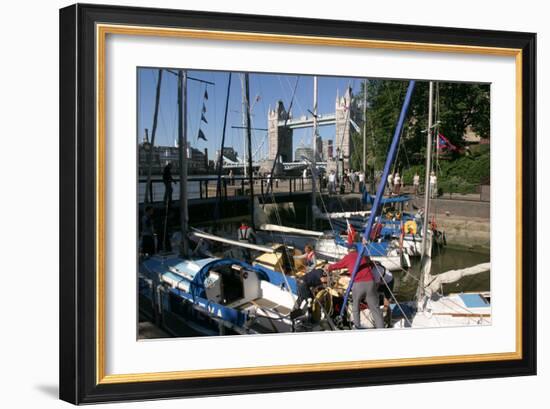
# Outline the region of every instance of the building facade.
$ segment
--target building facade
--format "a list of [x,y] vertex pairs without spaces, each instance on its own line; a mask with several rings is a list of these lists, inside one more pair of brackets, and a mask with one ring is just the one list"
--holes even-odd
[[352,99],[351,87],[348,87],[345,93],[342,97],[337,96],[335,106],[336,123],[335,130],[335,151],[338,152],[339,158],[342,162],[344,169],[350,169],[351,155],[350,126],[350,118],[352,106],[351,107]]
[[333,140],[331,139],[329,140],[323,140],[322,143],[322,159],[327,162],[333,159]]
[[279,126],[279,122],[290,119],[290,114],[285,110],[283,102],[279,100],[275,109],[268,111],[268,139],[269,143],[268,156],[268,160],[275,160],[278,154],[283,162],[292,162],[292,142],[293,130],[287,127]]
[[[151,173],[154,175],[160,175],[167,164],[172,162],[172,172],[175,174],[179,172],[180,154],[178,147],[166,146],[155,146],[152,151],[151,164]],[[188,170],[191,174],[196,173],[204,173],[208,171],[208,154],[207,149],[203,152],[190,146],[187,150]],[[151,145],[147,139],[138,146],[139,168],[139,175],[146,175],[149,164],[149,153],[151,149]]]
[[[239,160],[237,151],[235,151],[233,147],[224,147],[223,150],[223,156],[231,161],[236,162],[240,161]],[[215,159],[217,162],[220,155],[220,150],[216,150],[216,157]]]
[[309,147],[301,146],[295,150],[294,162],[299,162],[303,160],[303,158],[305,158],[310,161],[314,160],[313,159],[313,149]]

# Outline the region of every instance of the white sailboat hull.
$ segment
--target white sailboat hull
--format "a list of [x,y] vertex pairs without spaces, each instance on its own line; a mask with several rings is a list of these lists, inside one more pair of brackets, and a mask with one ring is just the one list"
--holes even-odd
[[[318,257],[330,260],[339,260],[348,254],[348,249],[344,246],[339,245],[333,240],[321,239],[317,241],[315,251]],[[394,250],[390,250],[389,255],[371,256],[371,260],[381,263],[384,267],[390,271],[399,271],[410,266],[410,261],[407,255],[405,254],[404,260],[395,248]]]
[[[392,323],[394,328],[422,328],[443,327],[464,326],[491,325],[492,320],[491,313],[490,297],[489,293],[471,293],[451,294],[438,298],[432,298],[416,304],[410,302],[408,306],[416,308],[417,312],[409,319],[401,318]],[[407,306],[405,303],[401,306]]]

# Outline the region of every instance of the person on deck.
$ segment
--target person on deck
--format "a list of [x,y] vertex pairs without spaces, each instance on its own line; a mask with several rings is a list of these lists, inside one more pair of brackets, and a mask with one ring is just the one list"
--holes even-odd
[[297,279],[297,298],[295,307],[290,314],[290,318],[294,319],[304,314],[306,309],[310,307],[311,301],[314,297],[313,290],[327,283],[328,281],[328,274],[322,269],[314,269],[302,277]]
[[[360,318],[360,305],[362,301],[366,301],[367,305],[373,316],[375,328],[383,328],[384,324],[382,315],[379,308],[377,291],[372,272],[372,262],[369,257],[363,257],[360,262],[352,288],[353,300],[353,304],[352,308],[354,325],[356,329],[362,329]],[[336,263],[325,266],[325,271],[330,272],[337,269],[347,269],[348,274],[352,274],[358,255],[357,251],[354,247],[350,247],[347,254],[343,259]]]
[[[242,221],[240,226],[237,232],[237,237],[239,242],[248,243],[252,244],[255,243],[255,234],[252,227],[248,226],[247,221]],[[246,248],[243,248],[243,254],[246,261],[250,263],[251,257],[250,249]]]
[[316,268],[316,259],[315,252],[312,245],[308,243],[308,244],[305,245],[303,254],[294,256],[292,257],[296,260],[302,260],[305,266],[307,274],[308,273],[312,271]]
[[253,227],[248,226],[247,222],[246,221],[242,221],[240,226],[238,230],[238,241],[242,242],[251,243],[255,243],[255,234],[252,228]]
[[153,216],[154,210],[152,206],[148,205],[145,209],[144,214],[141,220],[141,253],[145,255],[153,255],[155,252],[154,227],[153,220]]
[[170,207],[172,199],[172,193],[173,191],[172,184],[175,183],[172,177],[171,168],[172,170],[172,163],[168,162],[164,168],[163,173],[163,181],[165,189],[164,200],[165,206]]
[[297,279],[297,293],[298,297],[296,303],[296,308],[291,314],[292,317],[296,317],[303,314],[305,306],[304,301],[314,298],[314,291],[311,291],[322,285],[327,283],[327,273],[322,269],[316,269],[316,260],[314,248],[311,244],[307,244],[304,248],[304,254],[293,257],[296,260],[303,260],[306,267],[306,274],[303,276]]
[[379,293],[382,293],[384,297],[384,310],[387,310],[389,308],[390,302],[393,298],[393,289],[394,285],[393,274],[381,264],[377,262],[375,262],[372,268],[372,271],[375,283],[377,283]]

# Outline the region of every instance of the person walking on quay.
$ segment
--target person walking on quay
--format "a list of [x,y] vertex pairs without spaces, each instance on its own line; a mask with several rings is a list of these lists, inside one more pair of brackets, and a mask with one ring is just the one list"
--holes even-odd
[[234,173],[232,169],[230,170],[229,171],[228,177],[229,176],[230,185],[234,185]]
[[413,189],[415,197],[417,194],[418,196],[418,192],[420,181],[420,177],[416,171],[413,177]]
[[331,170],[331,171],[328,177],[328,184],[329,194],[335,194],[336,190],[336,176],[334,170]]
[[430,179],[429,182],[430,186],[430,190],[431,194],[430,195],[432,199],[435,197],[437,197],[437,176],[436,176],[434,171],[432,171],[430,175]]
[[303,171],[302,175],[303,181],[303,185],[305,185],[307,180],[307,169],[306,167]]
[[399,195],[401,186],[401,178],[399,174],[399,173],[396,172],[393,181],[393,194],[398,195]]
[[354,193],[355,191],[356,184],[357,180],[357,172],[351,170],[350,177],[351,189],[351,193]]
[[[373,316],[375,328],[383,328],[384,324],[382,315],[379,306],[379,302],[377,290],[372,271],[372,262],[369,257],[363,257],[357,271],[352,288],[353,305],[352,306],[353,322],[356,329],[363,329],[360,320],[360,306],[361,302],[366,301],[367,305]],[[357,259],[358,255],[357,251],[355,247],[350,247],[346,256],[339,262],[325,266],[325,271],[329,272],[339,269],[347,269],[349,275],[351,275]]]
[[152,206],[148,205],[145,209],[144,213],[141,220],[141,254],[149,256],[155,254],[154,226],[153,221],[153,216],[154,210]]
[[361,194],[363,194],[365,190],[365,173],[363,172],[359,172],[358,176],[359,182],[359,189]]
[[163,181],[165,189],[164,198],[165,207],[169,208],[171,206],[172,196],[173,191],[172,184],[176,182],[173,180],[171,171],[172,167],[172,163],[168,162],[163,170]]

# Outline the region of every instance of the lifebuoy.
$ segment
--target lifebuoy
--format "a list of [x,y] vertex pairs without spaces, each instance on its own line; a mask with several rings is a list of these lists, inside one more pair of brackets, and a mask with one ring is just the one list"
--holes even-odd
[[405,234],[413,234],[413,235],[417,233],[417,223],[413,220],[408,220],[404,225],[404,230]]

